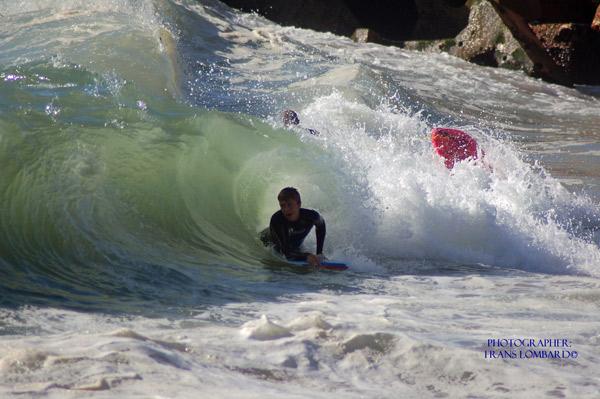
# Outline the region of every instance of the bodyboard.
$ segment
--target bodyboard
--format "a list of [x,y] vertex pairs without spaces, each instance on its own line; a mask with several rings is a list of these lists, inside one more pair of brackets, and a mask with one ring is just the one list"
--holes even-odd
[[[346,270],[350,267],[346,263],[333,261],[322,261],[318,269],[341,271]],[[287,261],[291,264],[296,267],[309,268],[313,267],[306,261]]]
[[474,160],[478,158],[477,150],[478,146],[476,140],[468,134],[458,129],[440,128],[433,128],[431,136],[431,141],[435,152],[444,159],[445,166],[449,169],[452,169],[456,163],[470,158]]

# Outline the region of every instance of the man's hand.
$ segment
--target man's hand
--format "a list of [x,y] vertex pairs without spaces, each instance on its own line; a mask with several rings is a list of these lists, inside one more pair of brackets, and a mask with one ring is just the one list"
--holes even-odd
[[323,255],[318,255],[310,254],[307,256],[307,260],[310,265],[314,267],[317,267],[321,265],[321,261],[324,259]]
[[323,261],[328,259],[322,254],[314,255],[315,254],[310,254],[307,256],[307,260],[310,265],[314,267],[319,267]]

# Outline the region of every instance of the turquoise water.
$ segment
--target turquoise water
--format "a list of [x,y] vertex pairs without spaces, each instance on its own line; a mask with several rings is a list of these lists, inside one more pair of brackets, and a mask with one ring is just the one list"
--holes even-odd
[[[0,392],[6,395],[101,395],[194,397],[200,391],[223,397],[320,395],[335,390],[343,397],[454,396],[476,391],[481,397],[524,396],[553,389],[588,398],[599,388],[590,371],[598,358],[597,300],[600,257],[598,98],[594,88],[564,88],[528,78],[520,73],[477,67],[445,55],[417,53],[374,45],[358,45],[334,35],[277,26],[255,15],[237,13],[218,2],[132,1],[88,2],[3,2],[0,33],[0,318]],[[276,192],[289,184],[300,189],[305,207],[317,209],[327,220],[326,256],[351,263],[351,271],[314,273],[290,269],[259,242],[257,235],[277,209]],[[482,346],[490,336],[528,336],[571,339],[585,356],[559,370],[555,363],[509,363],[481,361]],[[450,126],[470,132],[484,149],[486,166],[465,162],[449,172],[433,154],[428,137],[433,126]],[[299,129],[284,129],[279,116],[286,107],[297,110],[303,123]],[[544,388],[549,375],[563,388]],[[322,133],[315,137],[305,131],[309,126]]]

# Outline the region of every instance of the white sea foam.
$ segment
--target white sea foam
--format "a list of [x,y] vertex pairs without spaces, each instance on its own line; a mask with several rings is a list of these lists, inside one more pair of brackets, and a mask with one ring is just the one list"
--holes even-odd
[[[2,317],[15,327],[44,328],[46,333],[32,336],[8,335],[0,343],[1,392],[4,396],[26,393],[59,397],[80,395],[82,390],[126,397],[151,394],[166,397],[192,397],[199,392],[208,392],[217,397],[296,396],[324,397],[332,390],[340,391],[342,397],[395,397],[399,392],[411,397],[441,395],[460,396],[467,388],[471,394],[494,397],[528,397],[557,389],[567,396],[593,397],[599,388],[592,371],[600,356],[597,345],[599,339],[597,303],[600,287],[597,280],[564,276],[467,277],[404,276],[387,279],[364,279],[356,293],[338,294],[324,292],[286,296],[281,301],[234,304],[210,308],[192,317],[173,319],[121,318],[57,310],[30,308],[12,314],[3,311]],[[484,359],[490,338],[569,339],[568,350],[579,352],[577,359]],[[227,323],[214,322],[214,315],[228,319]]]
[[599,273],[600,255],[597,244],[571,235],[562,224],[573,209],[594,211],[594,205],[588,201],[576,198],[551,177],[535,171],[516,154],[512,148],[475,130],[472,134],[477,137],[486,154],[482,162],[460,164],[449,172],[433,155],[428,141],[430,128],[420,120],[418,115],[411,117],[384,109],[373,109],[359,102],[347,99],[339,92],[317,99],[301,111],[322,135],[318,140],[325,149],[338,154],[336,168],[349,170],[369,194],[369,204],[361,204],[358,209],[370,209],[371,226],[367,227],[359,218],[353,226],[344,220],[336,227],[341,231],[353,231],[354,235],[344,237],[345,241],[368,247],[362,253],[375,259],[422,258],[507,266],[533,271],[556,273]]

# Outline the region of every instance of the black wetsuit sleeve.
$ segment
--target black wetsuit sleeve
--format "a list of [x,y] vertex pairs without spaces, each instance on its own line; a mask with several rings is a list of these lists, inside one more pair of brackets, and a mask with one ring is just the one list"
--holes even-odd
[[287,243],[284,225],[279,219],[275,213],[271,218],[270,223],[270,232],[271,240],[276,250],[280,251],[280,252],[284,253],[284,249],[288,246]]
[[317,248],[317,255],[322,254],[326,232],[326,227],[324,219],[318,214],[317,213],[318,217],[315,223],[316,234]]

